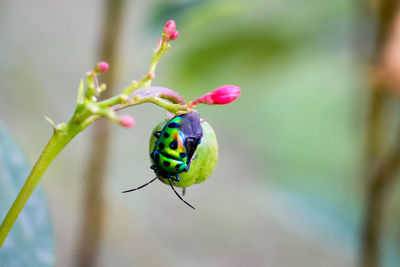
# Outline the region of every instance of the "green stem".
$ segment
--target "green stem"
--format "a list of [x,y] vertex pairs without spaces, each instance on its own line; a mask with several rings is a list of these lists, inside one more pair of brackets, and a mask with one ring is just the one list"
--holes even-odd
[[75,136],[85,128],[77,124],[72,119],[64,128],[54,131],[53,135],[44,149],[17,197],[2,223],[0,227],[0,248],[1,248],[8,234],[32,193],[46,170],[54,159],[59,153],[71,140]]
[[165,109],[174,114],[180,111],[185,112],[183,111],[188,111],[188,107],[184,105],[178,104],[169,103],[157,97],[151,97],[153,98],[149,98],[146,102],[150,102],[164,108]]
[[[147,77],[149,77],[150,74],[154,74],[158,64],[161,57],[162,56],[168,51],[171,46],[165,41],[163,41],[161,46],[159,50],[155,53],[154,54],[152,59],[147,73]],[[151,84],[153,78],[147,79],[143,81],[143,86],[145,87],[149,87]],[[140,81],[139,81],[140,83],[143,79]]]
[[154,73],[158,64],[159,61],[161,57],[162,56],[169,50],[170,46],[167,42],[163,41],[161,46],[159,50],[154,54],[152,59],[148,70],[148,74],[150,73]]
[[156,96],[150,96],[152,97],[147,97],[138,99],[134,99],[134,100],[128,103],[123,104],[115,106],[114,109],[116,111],[127,108],[128,107],[150,102],[159,106],[174,114],[181,111],[186,112],[190,109],[185,105],[180,104],[176,104],[165,101],[160,98]]
[[[113,116],[113,112],[129,106],[137,105],[146,102],[150,102],[162,107],[173,113],[188,111],[188,108],[181,97],[177,97],[172,94],[144,97],[140,97],[129,99],[129,95],[141,87],[149,87],[154,76],[154,73],[161,56],[167,52],[170,47],[166,40],[163,40],[160,48],[153,55],[147,75],[143,77],[137,82],[133,81],[120,95],[98,102],[93,98],[97,93],[98,84],[96,71],[90,72],[87,76],[87,89],[85,98],[83,92],[83,82],[80,83],[78,97],[78,104],[71,120],[65,125],[56,126],[51,119],[46,118],[52,125],[55,130],[53,135],[44,149],[17,197],[0,227],[0,248],[1,248],[9,232],[44,173],[53,160],[66,145],[80,132],[96,120],[102,117],[106,117],[113,120],[119,119]],[[181,104],[170,103],[162,99],[173,100]]]

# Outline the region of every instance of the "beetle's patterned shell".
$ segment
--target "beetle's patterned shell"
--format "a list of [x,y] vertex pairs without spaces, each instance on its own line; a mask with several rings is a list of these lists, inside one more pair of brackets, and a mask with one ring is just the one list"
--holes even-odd
[[182,119],[181,117],[175,117],[167,123],[160,135],[160,136],[155,149],[159,152],[164,155],[169,155],[169,157],[186,162],[187,159],[186,154],[186,148],[184,147],[184,143],[185,137],[181,130],[178,127]]
[[202,136],[202,129],[200,125],[200,118],[197,112],[196,114],[191,113],[179,115],[169,120],[162,130],[158,138],[156,145],[150,155],[154,164],[154,169],[156,173],[164,177],[172,177],[186,170],[190,164],[191,158]]

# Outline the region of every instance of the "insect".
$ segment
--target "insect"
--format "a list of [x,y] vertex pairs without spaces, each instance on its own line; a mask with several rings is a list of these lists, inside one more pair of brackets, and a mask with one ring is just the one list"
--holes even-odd
[[158,178],[162,178],[167,179],[169,184],[177,196],[185,203],[189,206],[194,209],[194,207],[185,201],[174,189],[173,183],[181,181],[180,180],[179,174],[183,172],[189,172],[193,156],[200,142],[203,135],[203,131],[200,122],[200,115],[196,111],[175,116],[167,122],[161,131],[155,131],[153,134],[157,140],[154,148],[150,154],[152,164],[150,168],[154,170],[156,177],[147,183],[137,188],[124,191],[122,193],[131,192],[144,187],[151,183]]

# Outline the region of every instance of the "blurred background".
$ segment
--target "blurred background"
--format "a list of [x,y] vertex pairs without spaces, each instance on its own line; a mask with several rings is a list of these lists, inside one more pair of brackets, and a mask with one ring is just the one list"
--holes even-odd
[[159,182],[134,193],[121,195],[121,191],[141,185],[153,177],[148,155],[148,140],[155,125],[166,117],[166,111],[149,103],[122,111],[136,118],[136,125],[129,130],[107,121],[97,122],[75,138],[57,158],[42,179],[41,184],[49,208],[55,248],[49,250],[48,263],[58,266],[394,266],[400,266],[400,192],[397,169],[400,164],[399,133],[400,121],[398,99],[400,59],[398,2],[391,0],[361,1],[350,0],[328,1],[311,0],[289,1],[268,0],[262,1],[216,0],[116,1],[43,1],[0,0],[0,118],[8,128],[32,166],[53,132],[43,115],[49,116],[57,123],[66,121],[72,116],[80,79],[101,59],[111,62],[110,73],[103,77],[115,94],[131,81],[145,74],[156,42],[166,21],[173,18],[181,34],[161,61],[153,84],[176,90],[188,101],[227,83],[242,87],[242,95],[235,103],[225,106],[198,106],[201,116],[213,126],[218,138],[220,158],[214,174],[205,182],[188,188],[186,200],[197,208],[195,212],[180,202],[167,186]]

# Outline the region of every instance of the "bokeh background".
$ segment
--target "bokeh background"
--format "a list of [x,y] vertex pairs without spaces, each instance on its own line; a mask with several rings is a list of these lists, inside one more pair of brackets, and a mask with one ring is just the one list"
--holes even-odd
[[[41,181],[48,202],[55,238],[55,266],[79,266],[82,257],[92,257],[91,266],[358,266],[366,240],[363,236],[368,206],[368,178],[373,175],[368,147],[369,131],[380,126],[382,155],[397,143],[396,128],[399,124],[399,110],[396,92],[382,89],[385,103],[381,105],[378,125],[368,124],[373,96],[373,76],[369,70],[374,67],[379,48],[380,5],[396,1],[321,1],[317,0],[277,1],[202,0],[134,1],[118,1],[122,6],[115,20],[120,19],[119,36],[110,41],[115,45],[111,68],[116,72],[111,86],[118,92],[133,79],[139,79],[146,71],[156,42],[167,19],[175,19],[180,35],[160,63],[153,85],[161,85],[177,91],[187,100],[191,100],[224,84],[234,84],[242,87],[242,95],[235,103],[225,106],[198,106],[201,116],[213,126],[219,141],[220,160],[212,177],[204,183],[188,188],[186,199],[197,208],[195,212],[180,202],[169,188],[159,182],[133,194],[120,194],[124,190],[141,185],[153,177],[148,156],[148,140],[155,125],[166,117],[166,112],[157,106],[146,104],[122,111],[136,118],[136,126],[128,130],[108,121],[111,133],[108,151],[97,158],[105,168],[104,181],[94,182],[102,201],[94,204],[101,214],[102,222],[93,221],[88,227],[102,226],[94,238],[97,246],[86,246],[85,251],[97,248],[95,252],[81,253],[85,235],[82,225],[89,213],[87,209],[88,189],[87,178],[96,132],[103,128],[94,125],[75,138],[53,163]],[[32,165],[53,132],[42,116],[47,115],[57,122],[67,121],[73,113],[79,81],[102,58],[107,1],[42,1],[2,0],[0,4],[0,119],[5,123]],[[380,209],[379,266],[400,266],[399,185],[392,181]],[[389,18],[390,12],[382,17]]]

